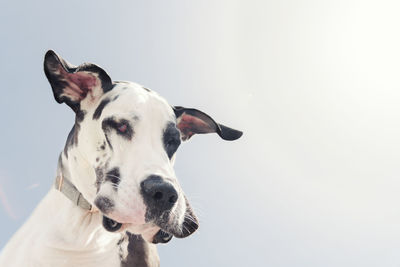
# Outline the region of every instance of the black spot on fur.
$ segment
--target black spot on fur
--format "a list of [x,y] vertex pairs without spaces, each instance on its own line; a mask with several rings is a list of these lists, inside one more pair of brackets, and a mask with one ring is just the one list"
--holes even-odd
[[182,230],[181,237],[186,237],[190,235],[195,232],[198,228],[199,227],[199,223],[197,218],[194,213],[185,195],[186,208],[185,217],[184,221],[182,225]]
[[143,87],[144,90],[148,92],[151,92],[151,90],[145,87]]
[[113,147],[109,139],[107,133],[105,137],[106,137],[106,140],[111,150],[113,150]]
[[68,135],[66,143],[64,149],[64,153],[67,158],[68,156],[68,149],[72,147],[72,146],[76,146],[78,143],[78,135],[80,128],[80,124],[83,120],[85,116],[86,112],[81,110],[77,110],[76,112],[75,123]]
[[99,197],[95,199],[95,204],[99,209],[99,210],[105,214],[109,213],[114,207],[114,202],[110,199],[106,197]]
[[180,138],[180,134],[174,123],[170,122],[165,129],[163,134],[163,138],[164,148],[166,151],[169,158],[171,159],[171,158],[177,150],[181,142]]
[[76,123],[78,123],[82,122],[85,116],[86,112],[82,110],[78,110],[76,113],[76,117],[75,119]]
[[98,167],[96,168],[95,169],[96,176],[96,180],[95,184],[97,189],[97,193],[99,191],[101,183],[102,184],[104,180],[104,172],[102,168]]
[[[109,181],[110,182],[114,185],[116,186],[117,185],[120,183],[120,173],[119,168],[115,167],[106,173],[105,181]],[[116,189],[118,188],[114,187],[115,190],[118,190]]]
[[68,135],[66,143],[64,149],[64,153],[67,158],[68,158],[68,151],[69,147],[71,147],[73,145],[75,132],[75,124],[70,131]]
[[107,99],[103,99],[98,106],[95,111],[93,115],[93,119],[95,120],[99,119],[101,115],[103,110],[107,104],[111,102],[109,98],[105,98]]
[[106,141],[103,141],[103,143],[100,147],[101,150],[105,150]]
[[135,235],[128,232],[126,232],[129,241],[127,249],[128,249],[128,253],[127,258],[121,261],[121,267],[129,267],[133,266],[138,267],[154,267],[159,266],[159,258],[155,246],[152,246],[147,242],[139,235]]

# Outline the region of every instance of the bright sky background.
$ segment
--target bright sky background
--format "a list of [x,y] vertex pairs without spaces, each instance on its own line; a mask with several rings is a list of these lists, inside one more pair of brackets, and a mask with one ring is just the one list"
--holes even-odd
[[237,142],[224,142],[215,135],[197,136],[180,148],[175,169],[182,186],[200,218],[202,228],[189,238],[158,246],[162,266],[208,267],[215,266],[337,267],[400,266],[400,15],[400,1],[259,0],[143,1],[4,1],[0,1],[0,71],[1,83],[0,112],[1,116],[0,137],[0,249],[22,224],[53,183],[57,159],[73,122],[73,114],[68,107],[56,104],[42,69],[43,57],[47,49],[53,49],[73,64],[92,61],[105,68],[114,80],[132,80],[161,93],[171,104],[198,108],[213,116],[219,122],[244,131],[244,136]]

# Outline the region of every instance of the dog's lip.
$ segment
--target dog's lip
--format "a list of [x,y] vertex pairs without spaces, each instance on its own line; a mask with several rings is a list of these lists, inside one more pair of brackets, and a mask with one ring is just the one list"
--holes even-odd
[[160,229],[153,238],[152,243],[154,244],[163,243],[167,243],[172,239],[173,235],[161,229]]
[[110,218],[103,215],[102,223],[104,228],[108,231],[111,232],[116,232],[122,228],[123,224],[116,221]]
[[[151,242],[155,244],[162,243],[167,243],[173,238],[171,237],[183,238],[189,235],[195,231],[185,231],[179,232],[168,230],[167,231],[168,227],[163,227],[157,226],[161,228],[160,229],[154,236],[152,241]],[[103,216],[103,226],[107,231],[112,232],[117,232],[125,229],[128,228],[131,223],[121,223],[111,218],[104,215]],[[152,225],[156,225],[157,224],[149,223]],[[188,229],[192,229],[194,228],[190,228]]]
[[161,229],[159,230],[163,232],[159,234],[164,235],[168,234],[175,237],[178,238],[185,238],[192,234],[198,229],[199,225],[197,220],[193,220],[185,219],[182,224],[178,229],[170,225],[159,224],[155,224]]

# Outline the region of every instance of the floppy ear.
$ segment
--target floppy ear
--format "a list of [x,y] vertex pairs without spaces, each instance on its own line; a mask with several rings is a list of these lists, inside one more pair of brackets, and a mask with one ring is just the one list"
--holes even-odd
[[216,123],[211,117],[203,112],[196,109],[180,107],[181,106],[174,106],[173,109],[175,113],[177,121],[177,126],[181,133],[182,140],[187,140],[195,134],[217,133],[222,139],[230,141],[235,140],[241,137],[243,133],[242,132],[225,126],[221,124]]
[[91,105],[97,102],[104,93],[112,89],[112,81],[106,72],[101,68],[96,65],[86,63],[77,67],[70,64],[57,55],[54,51],[50,50],[46,53],[44,60],[44,70],[47,78],[52,88],[55,99],[59,104],[64,102],[76,112],[82,107]]

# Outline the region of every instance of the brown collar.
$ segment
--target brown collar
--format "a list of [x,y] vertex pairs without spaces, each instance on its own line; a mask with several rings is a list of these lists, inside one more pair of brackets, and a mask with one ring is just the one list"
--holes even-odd
[[61,175],[56,177],[55,184],[55,188],[62,193],[69,199],[78,206],[86,210],[93,212],[93,208],[94,208],[84,197],[81,192],[79,192],[77,188],[67,179]]

